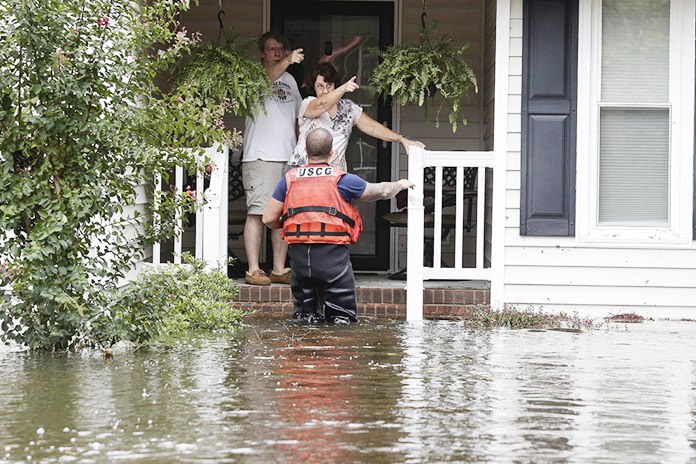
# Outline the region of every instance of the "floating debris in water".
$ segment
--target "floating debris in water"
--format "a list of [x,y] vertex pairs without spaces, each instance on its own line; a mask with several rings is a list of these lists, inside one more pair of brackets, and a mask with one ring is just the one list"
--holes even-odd
[[645,319],[644,317],[633,312],[634,313],[628,313],[616,314],[606,317],[605,316],[605,320],[611,322],[636,323],[642,323]]

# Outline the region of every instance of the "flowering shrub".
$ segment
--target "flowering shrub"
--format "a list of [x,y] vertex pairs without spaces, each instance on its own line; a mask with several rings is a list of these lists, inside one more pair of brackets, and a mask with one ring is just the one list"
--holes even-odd
[[99,343],[89,328],[114,322],[110,299],[123,275],[141,256],[144,245],[173,236],[177,226],[173,212],[195,209],[195,194],[164,191],[149,204],[145,213],[158,213],[162,220],[153,225],[150,215],[127,206],[134,204],[137,188],[160,175],[165,181],[173,165],[182,165],[191,172],[204,169],[205,162],[198,168],[193,147],[219,142],[236,147],[240,136],[225,129],[222,119],[232,102],[209,106],[183,86],[174,94],[165,93],[154,84],[197,40],[180,27],[177,14],[188,6],[188,0],[151,0],[145,3],[128,0],[6,0],[0,3],[0,185],[0,262],[5,263],[0,278],[6,289],[0,302],[0,338],[39,348],[65,349],[80,343]]

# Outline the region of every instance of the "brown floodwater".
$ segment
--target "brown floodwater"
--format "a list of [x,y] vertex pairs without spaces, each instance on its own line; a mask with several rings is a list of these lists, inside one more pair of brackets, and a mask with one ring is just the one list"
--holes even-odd
[[63,354],[38,354],[0,347],[0,462],[237,462],[241,463],[548,462],[695,462],[696,450],[696,323],[687,322],[648,322],[641,324],[615,324],[580,333],[504,329],[474,330],[454,321],[405,322],[365,320],[352,327],[308,327],[277,320],[256,320],[234,335],[215,335],[191,338],[176,346],[159,346],[133,352],[116,352],[113,359],[104,360],[99,353]]

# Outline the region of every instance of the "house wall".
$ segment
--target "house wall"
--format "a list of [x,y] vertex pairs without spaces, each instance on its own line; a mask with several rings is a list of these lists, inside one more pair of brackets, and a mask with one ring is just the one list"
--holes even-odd
[[[520,237],[521,128],[522,54],[522,0],[511,0],[510,38],[509,105],[507,146],[504,285],[504,302],[522,308],[530,306],[550,311],[576,311],[580,314],[596,316],[633,312],[649,317],[696,317],[696,250],[691,242],[689,246],[678,248],[661,247],[648,244],[638,245],[600,245],[579,243],[575,237]],[[584,153],[577,153],[579,160]]]

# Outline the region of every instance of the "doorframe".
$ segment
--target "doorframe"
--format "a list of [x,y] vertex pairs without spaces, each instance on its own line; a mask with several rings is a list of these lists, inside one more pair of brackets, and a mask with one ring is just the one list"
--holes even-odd
[[[384,232],[390,249],[384,261],[388,269],[374,269],[367,267],[356,271],[384,273],[392,272],[398,268],[399,242],[399,231],[393,227]],[[392,19],[392,44],[400,43],[402,34],[403,0],[333,0],[337,3],[348,3],[352,2],[361,3],[389,3],[393,4]],[[389,157],[391,161],[388,170],[389,179],[398,179],[401,169],[401,156],[398,144],[391,143]],[[271,8],[272,0],[262,0],[262,17],[263,31],[270,31],[272,14]],[[390,128],[396,132],[400,132],[400,121],[401,109],[399,105],[390,104],[391,119]],[[393,210],[395,206],[395,199],[391,199],[388,210]],[[378,240],[375,244],[378,248],[383,245]],[[377,176],[385,174],[381,169]],[[285,0],[290,4],[294,0]],[[300,0],[304,1],[319,1],[317,0]],[[326,4],[334,3],[329,0]]]

